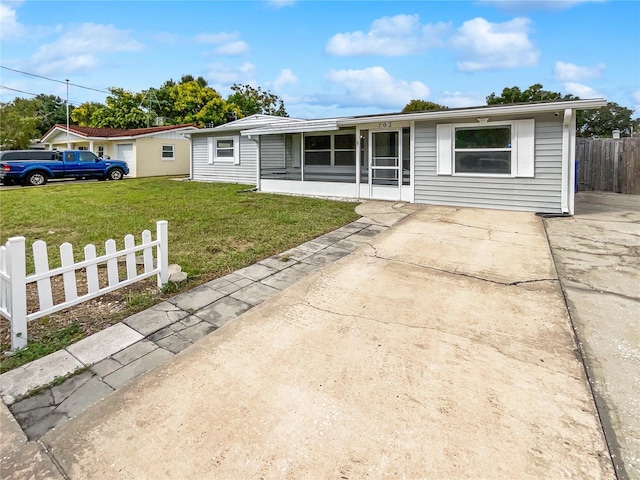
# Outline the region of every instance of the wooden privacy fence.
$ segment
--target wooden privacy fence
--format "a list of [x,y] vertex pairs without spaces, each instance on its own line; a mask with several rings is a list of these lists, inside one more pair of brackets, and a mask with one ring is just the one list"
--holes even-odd
[[576,159],[579,163],[578,176],[578,191],[598,190],[629,194],[640,194],[640,137],[614,139],[610,138],[576,138]]
[[[0,246],[0,314],[9,319],[11,330],[11,347],[15,350],[27,346],[27,323],[33,320],[78,304],[157,274],[159,288],[168,283],[168,223],[160,220],[157,224],[157,235],[154,241],[149,230],[142,231],[142,243],[136,246],[134,236],[129,234],[124,237],[124,249],[117,252],[115,239],[105,241],[105,255],[97,257],[95,245],[89,244],[84,247],[84,261],[74,263],[73,246],[69,243],[63,243],[60,247],[61,267],[50,269],[46,243],[41,240],[35,241],[32,246],[35,270],[34,274],[26,275],[26,245],[24,237],[11,237],[4,246]],[[55,304],[52,292],[52,279],[56,276],[61,276],[64,289],[64,301]],[[39,308],[29,313],[27,307],[27,287],[30,283],[36,285]],[[76,272],[83,269],[86,277],[86,285],[80,287],[88,292],[79,296]],[[106,265],[107,281],[106,286],[100,286],[98,268],[100,264]],[[118,257],[125,257],[126,277],[121,280],[118,263]],[[136,254],[142,250],[143,265],[142,272],[138,272]],[[157,254],[154,260],[153,251],[155,246]]]

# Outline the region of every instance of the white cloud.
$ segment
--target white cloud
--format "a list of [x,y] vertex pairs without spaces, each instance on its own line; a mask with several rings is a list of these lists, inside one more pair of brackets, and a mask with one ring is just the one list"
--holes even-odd
[[416,81],[411,82],[393,78],[384,68],[378,66],[359,70],[346,70],[332,71],[327,74],[327,79],[342,86],[347,94],[341,98],[341,102],[353,105],[380,106],[394,108],[403,106],[412,99],[426,99],[430,94],[430,88],[422,82]]
[[325,50],[328,54],[341,56],[356,55],[375,55],[400,56],[421,53],[430,47],[443,45],[443,38],[450,28],[450,24],[442,23],[421,25],[418,15],[398,15],[391,17],[384,17],[374,21],[369,32],[356,31],[351,33],[340,33],[333,36],[325,46]]
[[100,63],[100,55],[124,52],[134,52],[142,50],[142,44],[131,38],[127,31],[120,30],[111,25],[102,25],[90,23],[85,23],[71,28],[55,42],[42,45],[30,59],[38,73],[48,74],[53,73],[66,73],[84,70],[90,70],[96,68]]
[[214,63],[208,66],[209,72],[205,77],[211,82],[213,87],[221,93],[229,92],[231,85],[235,83],[242,84],[255,84],[256,82],[253,77],[255,73],[255,65],[248,62],[246,62],[239,66],[234,66],[222,63]]
[[219,32],[214,34],[202,33],[194,36],[193,40],[199,43],[215,44],[217,45],[227,43],[238,40],[240,36],[240,32]]
[[477,4],[495,7],[499,10],[512,13],[538,10],[547,11],[556,11],[565,10],[581,4],[588,3],[601,2],[605,0],[480,0]]
[[503,23],[492,23],[483,18],[478,17],[463,23],[458,32],[452,39],[452,45],[461,52],[462,60],[456,63],[460,71],[473,71],[507,69],[525,66],[532,66],[537,65],[540,53],[528,38],[530,19],[520,17]]
[[286,85],[291,85],[297,83],[298,77],[294,75],[290,69],[283,69],[277,79],[273,81],[273,86],[276,90],[280,90]]
[[486,99],[484,96],[477,94],[464,94],[461,92],[452,92],[446,91],[438,98],[437,103],[445,105],[451,108],[478,106],[486,103]]
[[554,74],[556,80],[563,81],[582,81],[595,78],[601,78],[606,68],[606,64],[600,63],[592,67],[579,66],[571,63],[566,63],[558,60],[555,64]]
[[248,44],[244,41],[240,39],[240,32],[220,32],[212,34],[202,33],[193,37],[194,42],[217,45],[218,46],[213,51],[214,54],[221,55],[233,56],[242,54],[248,51]]
[[578,83],[572,82],[568,82],[564,84],[564,90],[569,93],[584,99],[589,98],[595,98],[604,97],[604,96],[591,87]]
[[4,40],[8,40],[20,38],[24,36],[26,32],[26,30],[24,26],[18,22],[16,11],[4,3],[0,3],[0,39]]
[[221,55],[225,55],[232,56],[239,55],[245,53],[248,49],[248,44],[243,41],[236,41],[221,45],[214,50],[214,53]]

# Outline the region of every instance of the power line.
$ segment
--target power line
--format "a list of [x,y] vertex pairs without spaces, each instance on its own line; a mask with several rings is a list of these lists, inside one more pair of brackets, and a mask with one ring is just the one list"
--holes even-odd
[[[31,76],[66,85],[67,81],[60,80],[54,79],[47,77],[19,70],[0,65],[0,68],[30,76]],[[96,91],[102,93],[109,94],[112,92],[97,89],[76,84],[72,83],[67,83],[69,85],[88,90]]]
[[[29,95],[36,97],[44,94],[37,94],[9,87],[2,85],[0,85],[0,89],[4,89],[21,93]],[[78,106],[80,104],[76,102],[69,101],[69,104]]]
[[36,94],[29,92],[24,91],[9,87],[3,86],[5,85],[0,85],[0,88],[3,89],[9,90],[25,94],[34,96],[38,96],[40,94]]

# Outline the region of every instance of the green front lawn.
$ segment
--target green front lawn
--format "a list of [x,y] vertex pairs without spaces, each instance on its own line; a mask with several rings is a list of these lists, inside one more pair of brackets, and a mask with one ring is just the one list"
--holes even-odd
[[[141,230],[148,229],[155,235],[155,221],[167,219],[169,227],[169,263],[178,263],[189,276],[188,284],[171,293],[190,288],[295,246],[356,219],[355,204],[302,197],[245,192],[251,186],[177,181],[166,178],[150,178],[108,182],[85,182],[63,183],[40,188],[27,187],[0,192],[0,241],[3,245],[9,237],[21,235],[26,237],[28,247],[37,239],[45,240],[49,246],[50,268],[58,266],[58,246],[64,242],[71,242],[77,260],[81,260],[83,246],[91,242],[97,246],[98,254],[104,253],[104,241],[110,238],[115,239],[119,248],[123,248],[123,237],[130,232],[139,240]],[[125,310],[118,313],[118,320],[160,301],[161,295],[150,299],[146,293],[142,298],[127,296]],[[50,329],[33,329],[30,323],[30,335],[45,338],[53,333]],[[6,324],[1,349],[7,350]],[[33,270],[33,264],[28,251],[28,274]]]

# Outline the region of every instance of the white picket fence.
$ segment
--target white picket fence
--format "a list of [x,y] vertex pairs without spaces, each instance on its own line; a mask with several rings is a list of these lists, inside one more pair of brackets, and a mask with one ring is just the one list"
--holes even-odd
[[[60,247],[61,267],[50,269],[46,243],[41,240],[35,241],[32,246],[34,259],[35,273],[31,275],[26,275],[26,245],[24,237],[11,237],[4,246],[0,246],[0,313],[10,321],[11,331],[11,347],[15,350],[27,346],[27,323],[31,321],[78,304],[157,274],[158,286],[162,287],[168,283],[168,223],[164,221],[157,221],[157,238],[153,240],[150,230],[142,231],[142,242],[136,246],[134,236],[129,234],[124,237],[124,249],[117,252],[115,239],[105,241],[105,255],[97,257],[95,245],[89,244],[84,247],[84,260],[74,264],[73,246],[69,243],[63,243]],[[62,275],[65,298],[63,302],[55,304],[52,294],[51,278],[58,275]],[[27,285],[35,282],[38,295],[39,309],[27,314]],[[79,296],[76,271],[85,268],[87,293]],[[98,270],[99,264],[106,264],[108,285],[100,288]],[[121,281],[118,269],[118,257],[125,257],[126,278]],[[136,259],[136,253],[141,251],[143,258],[143,272],[139,274]],[[157,254],[154,262],[153,250],[155,246]]]

